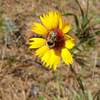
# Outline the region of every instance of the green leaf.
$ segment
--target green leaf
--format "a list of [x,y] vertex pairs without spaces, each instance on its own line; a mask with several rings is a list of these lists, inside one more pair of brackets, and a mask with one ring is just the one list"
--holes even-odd
[[96,35],[100,35],[100,30],[99,30],[95,32]]
[[84,12],[78,0],[75,0],[80,9],[83,20],[84,18]]

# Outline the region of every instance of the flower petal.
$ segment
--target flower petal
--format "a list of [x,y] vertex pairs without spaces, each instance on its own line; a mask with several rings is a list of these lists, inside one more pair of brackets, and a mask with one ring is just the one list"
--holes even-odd
[[70,31],[71,27],[72,26],[68,23],[65,23],[65,24],[62,29],[63,34],[64,33],[68,33]]
[[32,25],[32,31],[38,34],[42,34],[43,35],[48,33],[47,29],[41,24],[36,22]]
[[31,38],[29,44],[30,46],[28,47],[32,49],[33,48],[39,48],[43,46],[44,44],[45,46],[46,40],[42,38]]
[[49,49],[48,46],[47,47],[46,45],[42,47],[37,50],[36,51],[35,53],[37,53],[35,54],[41,58]]
[[49,13],[42,15],[44,16],[40,16],[40,19],[43,24],[46,28],[50,30],[56,28],[57,28],[58,24],[59,13],[55,11],[52,11],[48,12]]
[[75,45],[74,40],[69,39],[71,40],[66,40],[65,43],[65,47],[69,49],[72,49]]
[[59,28],[61,31],[63,24],[62,17],[63,16],[59,15],[59,20],[58,18],[59,22]]
[[46,64],[46,67],[49,67],[47,66],[48,60],[49,60],[52,53],[50,49],[46,52],[45,53],[41,59],[44,65]]
[[63,48],[61,52],[61,54],[63,61],[67,64],[72,64],[73,63],[73,59],[71,53],[67,50],[69,49]]
[[57,66],[60,62],[60,56],[59,56],[55,54],[53,58],[54,59],[53,62],[54,60],[53,64],[54,63],[52,68],[54,69],[52,70],[56,70]]
[[47,52],[46,52],[42,58],[42,61],[47,65],[45,66],[54,70],[56,70],[57,66],[60,62],[60,56],[56,54],[54,50],[52,49],[51,49]]
[[39,48],[43,46],[44,44],[45,46],[46,40],[42,38],[31,38],[29,44],[30,45],[29,48]]

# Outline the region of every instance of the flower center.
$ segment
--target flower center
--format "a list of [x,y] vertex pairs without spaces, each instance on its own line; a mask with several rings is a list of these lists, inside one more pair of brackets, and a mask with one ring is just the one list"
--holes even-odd
[[60,49],[64,46],[65,42],[64,37],[62,32],[59,32],[61,31],[57,29],[55,30],[50,32],[47,37],[47,46],[48,44],[49,48]]

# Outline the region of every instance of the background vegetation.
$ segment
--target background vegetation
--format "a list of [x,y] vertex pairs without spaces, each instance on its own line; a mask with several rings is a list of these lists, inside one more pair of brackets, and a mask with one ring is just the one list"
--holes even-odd
[[[100,100],[100,52],[99,54],[100,48],[100,12],[100,0],[79,0],[79,2],[76,0],[0,0],[0,100]],[[75,61],[73,65],[71,66],[67,66],[64,64],[60,64],[61,67],[56,70],[58,71],[55,72],[45,69],[39,59],[34,55],[34,51],[31,51],[28,47],[28,39],[34,35],[31,31],[30,27],[34,22],[38,20],[38,16],[45,12],[49,11],[47,10],[56,10],[60,11],[65,19],[69,21],[73,25],[73,29],[71,33],[71,35],[75,37],[76,43],[77,44],[73,51]]]

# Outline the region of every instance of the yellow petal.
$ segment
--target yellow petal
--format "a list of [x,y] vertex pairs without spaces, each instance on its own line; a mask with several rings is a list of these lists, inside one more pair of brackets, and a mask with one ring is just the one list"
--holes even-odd
[[45,46],[46,40],[42,38],[31,38],[29,44],[30,45],[29,48],[39,48],[43,46],[44,44]]
[[32,31],[38,34],[42,34],[43,35],[48,33],[47,29],[41,24],[36,22],[32,25]]
[[[51,49],[48,55],[49,55],[48,59],[46,60],[44,60],[46,64],[47,67],[51,69],[56,70],[57,66],[60,62],[60,56],[57,54],[56,53],[53,49]],[[46,55],[47,55],[47,54],[46,53]]]
[[69,49],[63,48],[61,52],[61,54],[63,61],[67,64],[72,64],[73,63],[73,59],[71,53],[67,50]]
[[54,59],[53,70],[56,70],[57,66],[60,62],[60,56],[56,55],[55,54]]
[[35,54],[41,58],[49,49],[48,46],[47,47],[46,45],[42,47],[37,50],[36,51],[35,53],[37,53]]
[[41,59],[44,65],[46,65],[47,68],[48,66],[47,67],[48,60],[49,60],[52,53],[50,49],[48,51],[44,53],[43,57]]
[[62,29],[63,24],[62,17],[63,16],[59,15],[59,29]]
[[66,40],[65,43],[65,47],[69,49],[72,49],[75,45],[74,40],[68,39],[70,40]]
[[42,15],[44,16],[40,16],[41,21],[46,28],[50,30],[56,28],[57,28],[59,20],[58,21],[59,15],[59,13],[55,11],[52,11],[48,12],[49,13]]
[[68,33],[70,31],[71,27],[72,26],[68,23],[65,23],[65,24],[62,29],[63,34],[64,33]]

